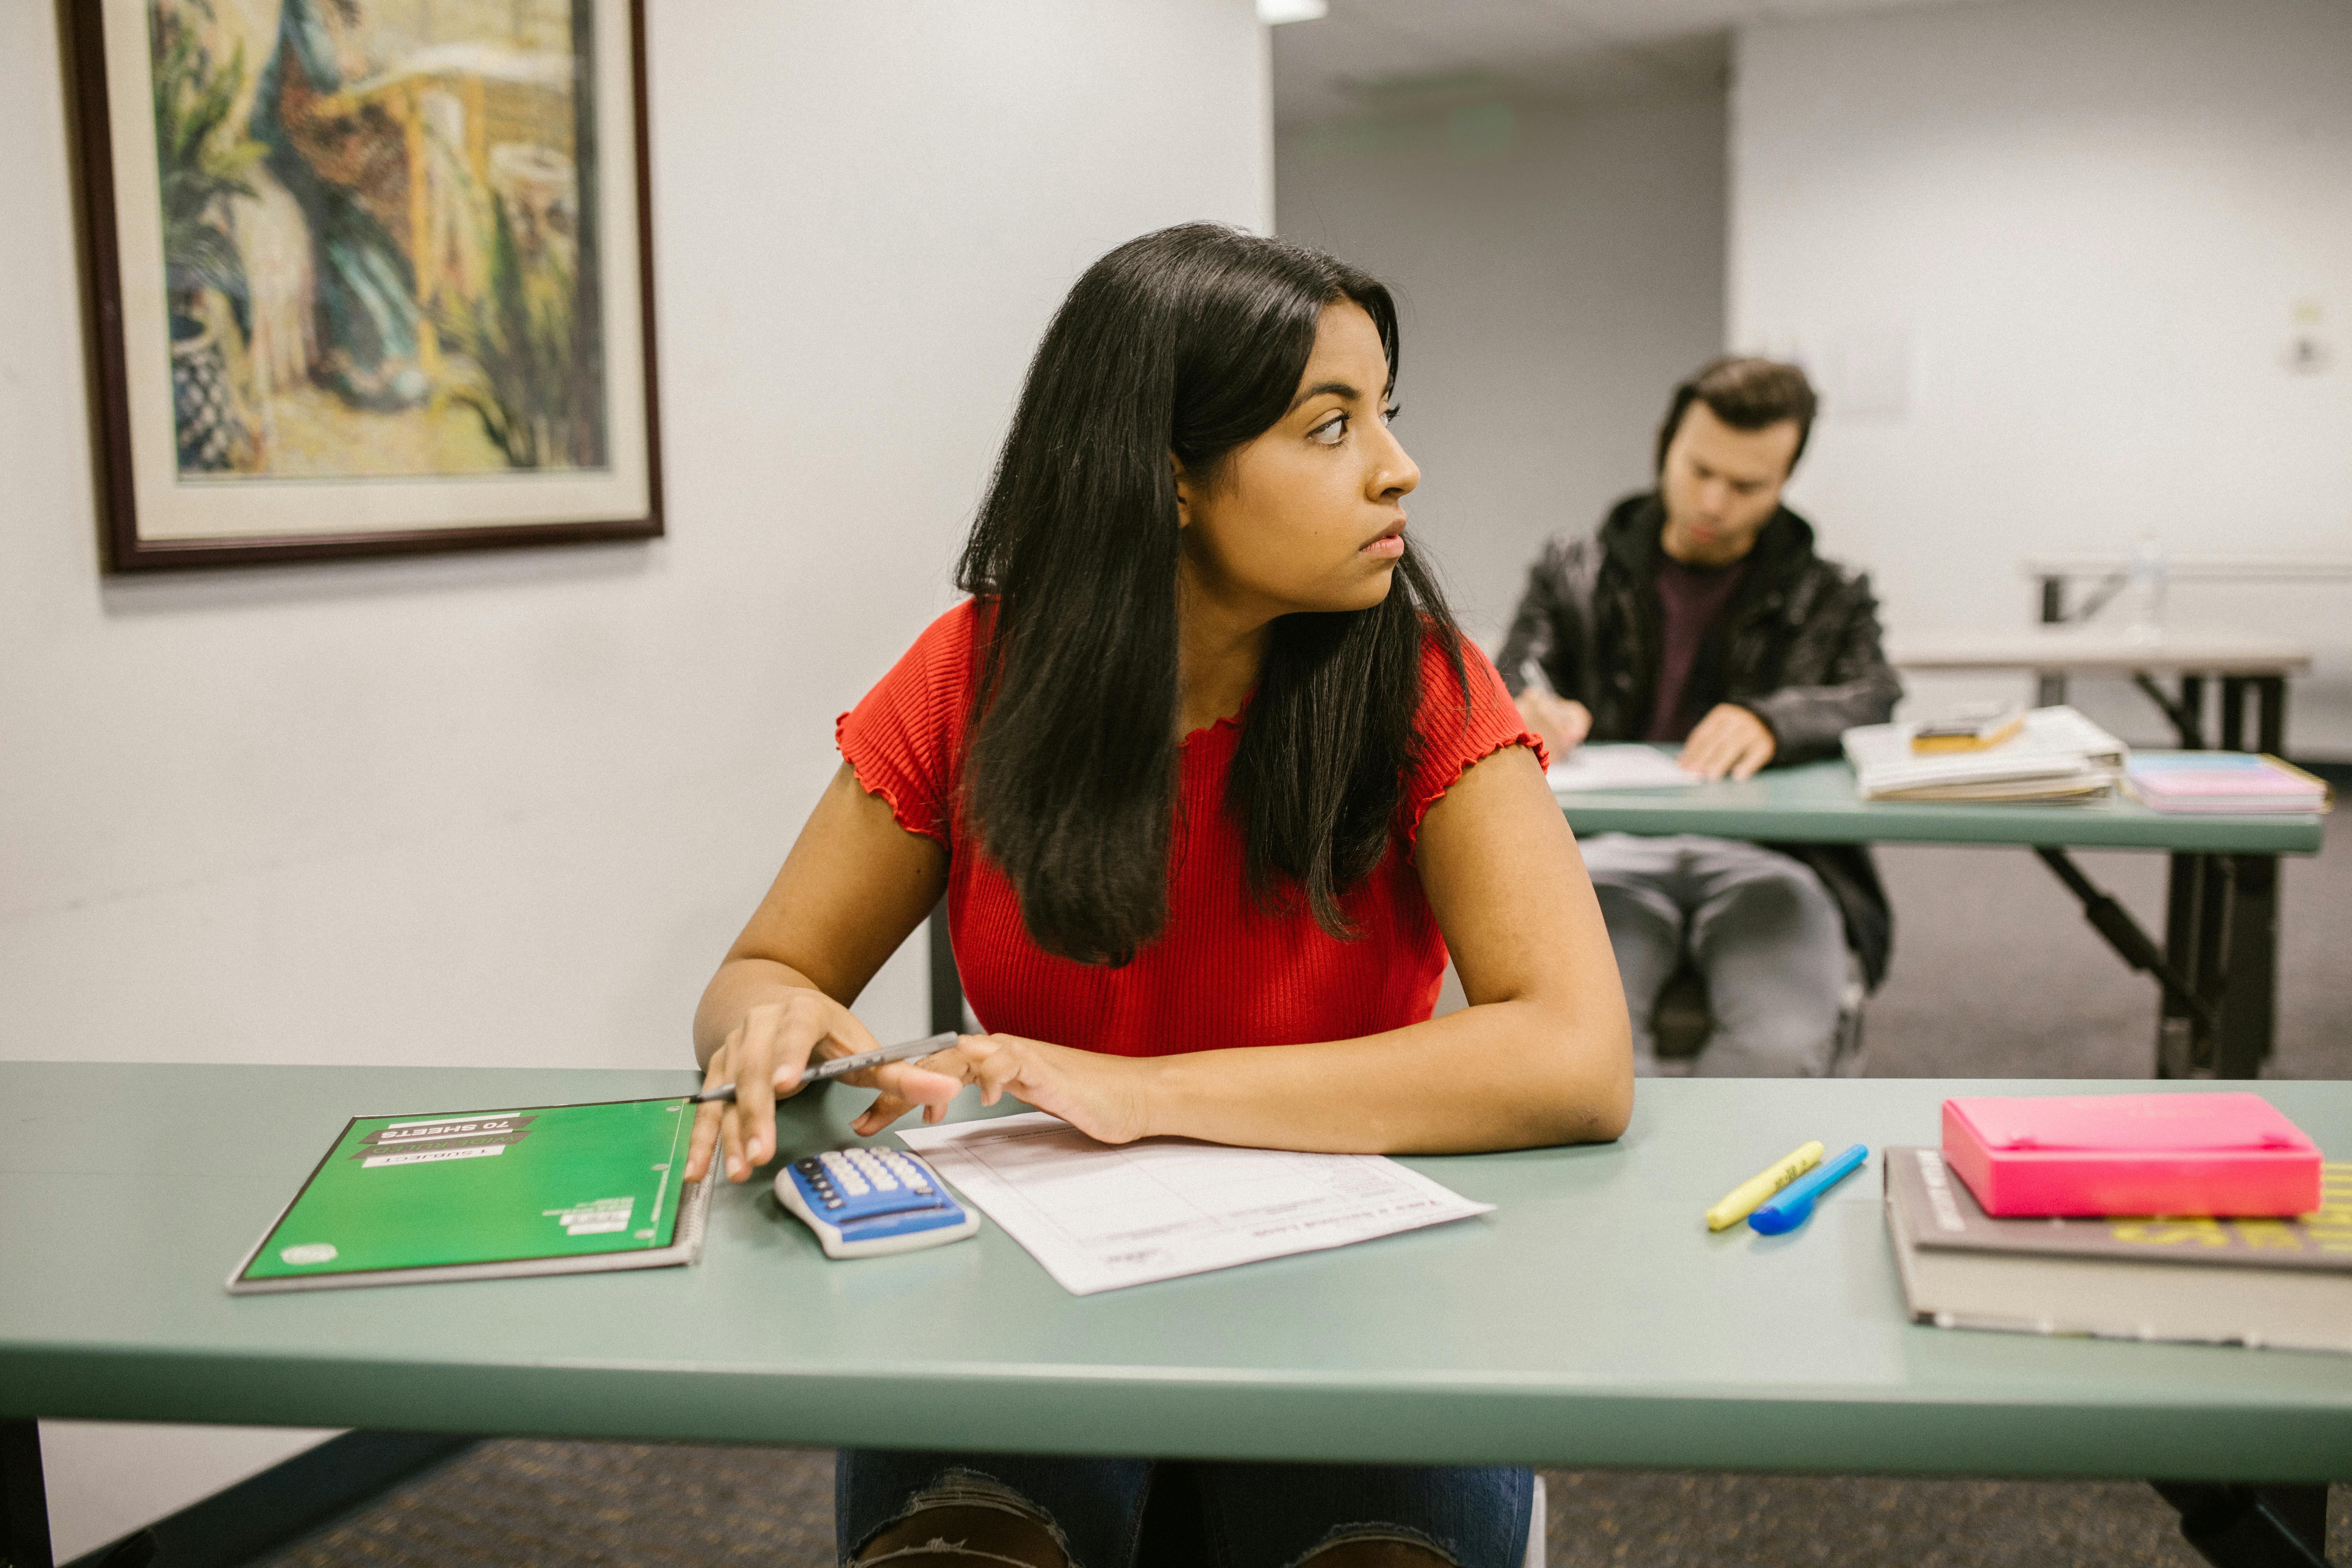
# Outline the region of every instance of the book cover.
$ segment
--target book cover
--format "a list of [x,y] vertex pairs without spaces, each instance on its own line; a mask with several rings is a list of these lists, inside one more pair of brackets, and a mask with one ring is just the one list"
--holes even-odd
[[2202,1219],[2000,1220],[1986,1215],[1933,1149],[1889,1148],[1883,1162],[1885,1213],[1906,1302],[1913,1321],[1945,1328],[2352,1352],[2352,1164],[2329,1168],[2328,1207],[2295,1221],[2218,1221]]
[[687,1186],[682,1180],[693,1117],[684,1099],[671,1098],[433,1115],[368,1115],[350,1121],[304,1184],[227,1281],[232,1293],[656,1267],[691,1262],[698,1254],[709,1182]]
[[2232,1267],[2312,1269],[2352,1274],[2352,1163],[2330,1163],[2323,1168],[2322,1206],[2313,1213],[2290,1218],[2221,1219],[2203,1216],[1999,1217],[1987,1214],[1935,1149],[1890,1149],[1888,1183],[1917,1219],[1914,1231],[1920,1247],[2017,1254],[2038,1254]]
[[2152,809],[2168,812],[2233,814],[2302,814],[2331,810],[2334,792],[2324,780],[2267,753],[2190,752],[2134,757],[2128,764],[2126,783],[2135,797]]

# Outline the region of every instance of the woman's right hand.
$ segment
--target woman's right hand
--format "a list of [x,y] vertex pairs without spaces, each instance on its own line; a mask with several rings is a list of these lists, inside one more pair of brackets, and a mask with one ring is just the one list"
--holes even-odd
[[[773,1000],[751,1005],[707,1063],[705,1089],[732,1082],[737,1086],[733,1102],[715,1101],[698,1106],[686,1173],[688,1182],[700,1180],[721,1155],[729,1180],[741,1184],[775,1152],[773,1100],[797,1092],[809,1062],[878,1049],[878,1043],[848,1009],[818,990],[793,987]],[[959,1079],[908,1063],[894,1063],[847,1076],[843,1081],[874,1089],[908,1104],[943,1107],[961,1087]]]

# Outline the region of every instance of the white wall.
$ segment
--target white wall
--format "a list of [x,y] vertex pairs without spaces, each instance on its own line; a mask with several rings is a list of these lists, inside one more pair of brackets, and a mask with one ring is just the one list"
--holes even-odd
[[[0,270],[11,307],[0,350],[0,1058],[687,1066],[692,1003],[835,764],[830,726],[950,595],[947,570],[1036,334],[1078,269],[1108,246],[1153,226],[1198,216],[1271,226],[1266,47],[1249,0],[891,0],[852,6],[701,0],[650,9],[657,304],[670,537],[641,545],[110,583],[98,574],[75,244],[53,6],[0,5]],[[148,1433],[136,1468],[147,1480],[99,1511],[90,1476],[60,1475],[59,1555],[71,1555],[277,1455],[268,1434],[192,1447],[186,1434]],[[878,981],[864,1011],[885,1037],[922,1026],[921,961],[911,948]],[[86,1428],[59,1436],[64,1462],[100,1473],[129,1452]]]
[[1423,470],[1423,489],[1407,505],[1439,563],[1466,628],[1489,645],[1507,623],[1538,544],[1554,531],[1589,529],[1615,497],[1650,483],[1654,434],[1674,384],[1719,350],[1723,333],[1724,103],[1713,93],[1569,108],[1492,105],[1426,118],[1284,129],[1277,141],[1276,210],[1281,235],[1329,250],[1382,278],[1398,294],[1402,323],[1400,437]]
[[[1737,42],[1731,138],[1730,333],[1738,344],[1830,361],[1829,414],[1790,496],[1822,526],[1829,549],[1872,565],[1895,629],[2026,624],[2033,611],[2018,563],[2031,554],[2122,552],[2150,532],[2173,554],[2352,553],[2352,6],[2330,0],[2019,0],[1742,28]],[[2311,642],[2321,665],[2292,699],[2288,739],[2308,755],[2352,755],[2352,583],[2245,588],[2173,586],[2169,619],[2230,625]],[[2112,687],[2089,693],[2096,708],[2149,741],[2167,732],[2145,702]],[[2299,327],[2332,342],[2336,363],[2324,374],[2290,374],[2284,355]]]

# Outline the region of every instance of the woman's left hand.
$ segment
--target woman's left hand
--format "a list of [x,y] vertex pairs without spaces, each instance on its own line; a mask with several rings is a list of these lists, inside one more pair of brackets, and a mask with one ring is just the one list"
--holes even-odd
[[[922,1068],[981,1086],[984,1104],[993,1105],[1007,1093],[1035,1109],[1062,1117],[1080,1131],[1104,1143],[1129,1143],[1150,1133],[1148,1083],[1153,1062],[1101,1054],[1002,1034],[961,1037],[955,1048],[922,1059]],[[853,1124],[859,1136],[876,1135],[918,1103],[886,1091]],[[927,1107],[926,1121],[938,1120],[938,1110]]]

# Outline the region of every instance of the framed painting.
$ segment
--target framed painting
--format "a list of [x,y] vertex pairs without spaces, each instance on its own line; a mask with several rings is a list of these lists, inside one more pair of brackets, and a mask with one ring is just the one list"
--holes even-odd
[[663,531],[652,314],[642,0],[69,0],[88,240],[106,562],[116,572],[654,536]]

